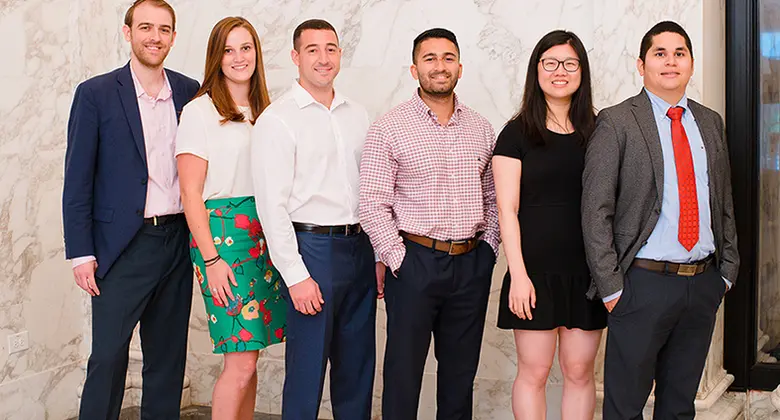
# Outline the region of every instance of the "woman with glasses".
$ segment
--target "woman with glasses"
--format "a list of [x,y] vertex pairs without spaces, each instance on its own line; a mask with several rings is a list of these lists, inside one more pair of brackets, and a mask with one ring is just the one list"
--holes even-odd
[[513,386],[513,411],[516,419],[544,419],[546,415],[545,387],[558,342],[560,366],[564,377],[562,412],[562,420],[592,419],[595,407],[594,362],[607,316],[603,303],[586,299],[590,278],[584,249],[580,211],[585,145],[595,126],[589,66],[586,51],[580,39],[571,32],[556,30],[545,35],[536,45],[530,59],[520,111],[508,122],[498,137],[493,159],[501,235],[509,268],[504,278],[500,299],[498,328],[514,330],[517,355],[517,377]]

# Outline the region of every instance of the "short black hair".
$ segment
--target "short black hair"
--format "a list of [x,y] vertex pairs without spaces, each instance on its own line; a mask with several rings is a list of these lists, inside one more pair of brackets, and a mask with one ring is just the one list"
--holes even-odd
[[328,22],[324,20],[320,19],[310,19],[305,21],[298,25],[294,31],[293,36],[293,47],[297,52],[300,46],[299,43],[302,32],[309,29],[314,30],[330,30],[335,34],[338,42],[338,34],[333,26]]
[[417,36],[414,40],[412,54],[412,62],[415,63],[417,53],[419,49],[420,44],[424,41],[428,39],[435,38],[440,38],[447,39],[455,45],[458,54],[460,54],[460,51],[457,39],[454,33],[446,29],[440,28],[433,28],[423,32]]
[[693,50],[691,41],[689,36],[682,26],[675,22],[671,21],[662,21],[653,26],[643,37],[641,42],[639,58],[644,62],[646,58],[646,54],[652,46],[654,37],[663,33],[669,32],[678,34],[682,36],[693,59]]

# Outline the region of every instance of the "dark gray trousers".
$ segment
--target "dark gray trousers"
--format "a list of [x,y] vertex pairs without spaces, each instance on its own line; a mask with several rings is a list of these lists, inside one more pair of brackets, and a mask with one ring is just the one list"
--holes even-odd
[[695,415],[694,401],[709,349],[718,308],[727,287],[717,268],[711,266],[705,272],[691,277],[663,274],[634,267],[627,272],[622,296],[609,316],[605,363],[603,420],[641,420],[643,408],[656,381],[653,420],[693,419]]

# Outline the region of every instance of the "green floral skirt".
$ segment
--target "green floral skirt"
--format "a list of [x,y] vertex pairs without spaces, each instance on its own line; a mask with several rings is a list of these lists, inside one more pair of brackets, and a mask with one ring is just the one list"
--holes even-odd
[[226,307],[212,293],[209,286],[204,260],[192,236],[190,243],[190,253],[195,273],[205,305],[213,350],[217,354],[260,350],[270,345],[285,342],[286,304],[280,293],[281,278],[270,259],[260,223],[257,216],[254,197],[238,197],[207,200],[205,204],[209,215],[209,223],[215,246],[221,258],[231,266],[238,286],[230,285],[234,298]]

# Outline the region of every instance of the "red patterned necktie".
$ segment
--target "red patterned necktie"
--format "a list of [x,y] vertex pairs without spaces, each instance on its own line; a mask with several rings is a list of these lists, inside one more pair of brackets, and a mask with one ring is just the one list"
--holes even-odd
[[699,240],[699,217],[695,175],[691,150],[686,133],[681,121],[684,109],[680,107],[673,107],[668,110],[667,115],[671,120],[671,131],[678,185],[679,205],[678,241],[689,252]]

